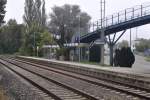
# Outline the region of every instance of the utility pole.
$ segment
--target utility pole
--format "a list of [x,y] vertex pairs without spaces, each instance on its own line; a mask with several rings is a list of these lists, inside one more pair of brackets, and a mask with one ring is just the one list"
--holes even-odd
[[[106,4],[105,0],[100,0],[100,17],[101,25],[101,29],[100,38],[103,43],[104,43],[105,33],[105,2]],[[100,60],[102,61],[100,61],[101,65],[104,65],[104,44],[101,44],[101,56],[100,54],[101,58]]]
[[138,38],[138,27],[136,27],[136,41]]

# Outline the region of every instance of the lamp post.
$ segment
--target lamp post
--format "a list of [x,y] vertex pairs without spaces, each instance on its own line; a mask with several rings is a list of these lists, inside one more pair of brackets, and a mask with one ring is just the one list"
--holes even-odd
[[38,58],[39,47],[38,45],[37,48],[37,56]]
[[35,55],[36,48],[35,37],[35,31],[34,34],[34,57],[36,54]]
[[80,51],[81,53],[80,46],[80,33],[81,29],[80,31],[80,24],[81,20],[80,16],[81,18],[80,13],[78,17],[79,17],[79,42],[78,40],[79,44],[78,42],[79,52],[78,51],[79,55],[79,63],[81,60],[81,56]]

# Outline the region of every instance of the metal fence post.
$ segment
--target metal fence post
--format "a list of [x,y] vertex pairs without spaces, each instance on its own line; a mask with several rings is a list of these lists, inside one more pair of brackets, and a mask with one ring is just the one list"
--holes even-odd
[[118,24],[120,19],[119,17],[120,17],[118,12]]
[[143,6],[141,4],[141,18],[143,15]]
[[107,26],[108,21],[107,23],[108,20],[106,16],[106,18],[106,28]]
[[113,14],[112,16],[112,26],[113,24]]
[[133,7],[132,18],[133,20],[134,18],[134,9]]
[[126,11],[125,9],[125,22],[127,20]]

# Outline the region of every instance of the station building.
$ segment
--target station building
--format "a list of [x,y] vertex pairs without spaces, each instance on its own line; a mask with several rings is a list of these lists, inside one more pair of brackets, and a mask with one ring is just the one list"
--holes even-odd
[[[95,43],[94,45],[93,43],[92,47],[90,44],[82,43],[67,43],[69,44],[64,44],[65,47],[70,49],[69,57],[70,59],[68,60],[73,61],[86,61],[84,62],[88,61],[95,62],[100,62],[100,45]],[[43,49],[44,58],[51,59],[56,59],[56,50],[60,48],[59,47],[58,45],[45,45],[44,44]]]

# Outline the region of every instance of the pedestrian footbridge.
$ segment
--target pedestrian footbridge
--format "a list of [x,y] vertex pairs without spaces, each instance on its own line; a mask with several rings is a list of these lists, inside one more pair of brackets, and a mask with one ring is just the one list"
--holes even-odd
[[144,24],[149,24],[150,22],[150,3],[146,3],[148,4],[144,4],[142,5],[136,6],[132,8],[125,9],[125,10],[112,15],[107,17],[104,19],[103,20],[104,27],[102,27],[101,27],[100,23],[102,22],[98,21],[96,23],[92,24],[92,25],[90,29],[92,31],[87,34],[80,37],[80,42],[83,43],[89,43],[94,41],[98,39],[102,35],[100,35],[102,31],[101,32],[102,28],[104,29],[104,34],[105,36],[116,33],[122,31],[139,26],[146,25]]

